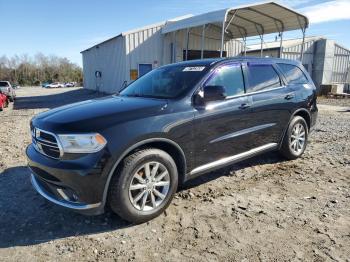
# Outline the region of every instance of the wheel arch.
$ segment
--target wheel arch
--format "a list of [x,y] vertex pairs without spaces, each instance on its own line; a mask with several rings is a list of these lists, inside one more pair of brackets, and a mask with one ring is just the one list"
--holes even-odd
[[287,131],[290,124],[292,120],[295,116],[300,116],[304,118],[308,126],[308,132],[310,131],[311,123],[311,117],[310,113],[307,109],[303,108],[298,108],[300,109],[295,110],[292,114],[283,132],[283,135],[280,140],[279,147],[280,148],[281,146]]
[[121,165],[122,161],[125,157],[138,150],[149,147],[156,148],[160,149],[168,153],[174,160],[178,169],[179,179],[179,183],[182,183],[184,180],[186,172],[186,158],[183,150],[177,143],[172,140],[165,138],[152,138],[143,140],[131,146],[121,154],[121,155],[114,164],[109,172],[104,189],[103,196],[103,201],[102,199],[103,206],[105,206],[107,199],[110,183],[112,177],[115,173],[118,167]]
[[296,116],[300,116],[304,118],[308,126],[308,131],[310,130],[311,126],[311,116],[308,110],[303,108],[301,109],[299,109],[294,112],[290,120],[290,121]]

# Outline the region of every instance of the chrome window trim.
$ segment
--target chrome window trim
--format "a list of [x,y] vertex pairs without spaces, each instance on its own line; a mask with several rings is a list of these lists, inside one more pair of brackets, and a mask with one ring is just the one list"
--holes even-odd
[[225,101],[226,99],[230,99],[234,98],[247,96],[251,95],[258,94],[262,93],[276,90],[281,89],[287,87],[284,85],[282,86],[276,87],[268,89],[260,90],[261,91],[249,92],[248,94],[248,92],[244,94],[238,95],[227,97],[226,96]]

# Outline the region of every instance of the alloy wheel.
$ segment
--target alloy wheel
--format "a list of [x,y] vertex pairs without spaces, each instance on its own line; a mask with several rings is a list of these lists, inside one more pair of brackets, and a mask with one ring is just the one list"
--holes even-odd
[[294,153],[298,155],[301,154],[304,149],[305,142],[306,138],[306,133],[304,125],[303,125],[300,123],[296,123],[293,128],[292,131],[292,133],[290,139],[290,148]]
[[146,212],[151,211],[155,209],[160,205],[161,205],[166,198],[168,194],[170,185],[170,176],[168,171],[166,167],[162,164],[158,162],[153,161],[143,164],[133,175],[129,188],[129,198],[132,204],[137,210]]

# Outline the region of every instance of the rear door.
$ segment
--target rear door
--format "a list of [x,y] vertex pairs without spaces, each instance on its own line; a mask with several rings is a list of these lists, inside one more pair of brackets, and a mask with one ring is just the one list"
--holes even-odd
[[234,155],[249,150],[248,146],[249,136],[241,134],[242,130],[246,130],[250,126],[249,109],[247,98],[245,94],[244,80],[240,63],[231,63],[219,67],[215,71],[209,78],[204,85],[209,86],[219,85],[225,87],[227,98],[223,100],[211,102],[202,107],[196,108],[194,123],[195,155],[195,165],[196,167],[216,161],[226,157]]
[[283,133],[289,121],[291,114],[291,109],[295,101],[295,94],[294,90],[285,85],[285,81],[283,77],[279,72],[276,66],[272,63],[253,63],[249,62],[244,65],[244,73],[246,80],[246,84],[247,98],[251,105],[250,122],[254,130],[251,134],[250,146],[253,148],[265,145],[271,143],[279,143]]

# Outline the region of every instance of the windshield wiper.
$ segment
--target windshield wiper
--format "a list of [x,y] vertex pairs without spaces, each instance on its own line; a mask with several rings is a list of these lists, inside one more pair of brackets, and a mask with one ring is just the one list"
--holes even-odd
[[142,97],[142,95],[140,94],[127,94],[123,96],[132,97]]

